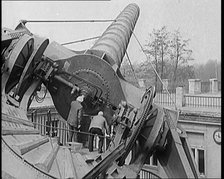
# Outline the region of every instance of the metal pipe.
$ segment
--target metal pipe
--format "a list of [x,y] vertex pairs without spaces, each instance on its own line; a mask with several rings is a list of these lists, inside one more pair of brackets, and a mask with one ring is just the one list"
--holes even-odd
[[104,52],[107,56],[112,59],[113,63],[112,65],[116,64],[119,68],[126,51],[131,35],[137,21],[139,14],[139,7],[135,4],[129,4],[117,17],[115,21],[109,26],[98,40],[93,46],[90,50],[95,50]]

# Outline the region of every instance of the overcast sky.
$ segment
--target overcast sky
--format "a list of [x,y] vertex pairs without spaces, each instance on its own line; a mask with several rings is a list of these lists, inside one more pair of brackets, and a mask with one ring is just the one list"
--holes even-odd
[[[118,14],[130,3],[136,3],[140,8],[140,15],[134,31],[141,44],[145,45],[148,37],[152,30],[161,28],[163,26],[167,26],[167,30],[172,32],[178,29],[185,39],[190,39],[189,47],[193,50],[193,57],[196,59],[194,63],[204,63],[210,59],[215,59],[221,62],[221,0],[113,0],[109,1],[2,1],[2,27],[6,27],[14,29],[21,19],[30,20],[68,20],[99,19],[115,19]],[[110,23],[27,23],[27,27],[35,34],[49,38],[51,41],[55,41],[61,43],[92,37],[101,35]],[[146,59],[134,37],[132,37],[127,50],[133,63],[142,62]],[[94,41],[90,41],[88,42],[80,43],[73,45],[69,45],[66,47],[76,50],[82,50],[91,47]]]

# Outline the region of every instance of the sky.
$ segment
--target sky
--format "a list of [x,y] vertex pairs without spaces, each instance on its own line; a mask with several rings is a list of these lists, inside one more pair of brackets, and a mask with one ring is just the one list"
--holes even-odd
[[[21,19],[28,20],[82,20],[115,19],[120,12],[130,3],[136,3],[140,9],[140,14],[134,30],[136,36],[143,47],[146,43],[150,33],[152,33],[153,29],[159,29],[164,26],[166,26],[168,31],[173,32],[178,29],[184,39],[190,39],[189,48],[193,50],[192,57],[195,59],[193,63],[206,63],[209,59],[214,60],[221,61],[221,0],[132,0],[88,1],[77,1],[2,1],[2,27],[15,29]],[[103,22],[99,23],[27,23],[26,25],[29,30],[33,33],[47,38],[51,41],[55,41],[59,43],[64,43],[73,41],[97,36],[101,35],[111,22]],[[145,56],[137,42],[134,36],[132,36],[127,51],[132,63],[138,63],[146,60]],[[72,45],[68,45],[65,47],[75,50],[82,50],[90,48],[94,44],[94,40],[78,43]]]

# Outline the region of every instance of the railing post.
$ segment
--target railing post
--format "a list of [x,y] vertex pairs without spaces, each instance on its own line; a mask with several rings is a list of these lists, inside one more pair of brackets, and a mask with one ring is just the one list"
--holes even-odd
[[162,91],[165,92],[167,91],[165,90],[169,90],[168,86],[169,88],[169,79],[162,79]]
[[62,123],[60,119],[59,122],[58,127],[59,125],[58,131],[59,143],[63,143],[62,142],[61,140],[63,140],[61,138],[62,134],[62,130],[61,129]]
[[55,127],[54,125],[55,129],[54,127],[55,135],[56,137],[58,134],[58,121],[59,121],[56,117],[55,122]]
[[210,83],[210,93],[218,93],[218,80],[215,78],[211,79],[209,79]]
[[47,113],[47,119],[48,127],[47,131],[49,136],[51,137],[51,130],[52,132],[51,125],[51,113],[50,108]]
[[184,88],[182,87],[177,87],[176,90],[176,105],[177,107],[181,107],[185,106],[185,101],[184,92]]
[[189,94],[196,94],[201,93],[201,80],[199,79],[188,79],[189,85]]
[[63,134],[62,137],[63,135],[62,140],[62,144],[65,145],[66,145],[68,140],[67,141],[68,137],[68,132],[69,130],[66,124],[64,124],[62,125],[64,129],[65,129],[67,130],[63,130]]
[[34,122],[34,111],[32,111],[31,116],[31,122]]
[[34,117],[35,115],[34,120],[35,118],[34,124],[34,128],[36,128],[37,124],[37,110],[34,111]]

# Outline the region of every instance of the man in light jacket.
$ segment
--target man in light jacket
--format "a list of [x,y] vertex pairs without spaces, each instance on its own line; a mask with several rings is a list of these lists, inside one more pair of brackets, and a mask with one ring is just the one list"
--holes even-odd
[[93,150],[93,145],[94,135],[97,134],[99,138],[99,147],[98,152],[101,153],[103,152],[102,147],[103,147],[104,137],[104,130],[106,130],[106,132],[109,136],[109,128],[106,120],[103,115],[103,113],[104,112],[100,111],[99,110],[98,115],[97,115],[93,117],[90,124],[89,131],[91,133],[89,139],[89,151],[92,152]]

